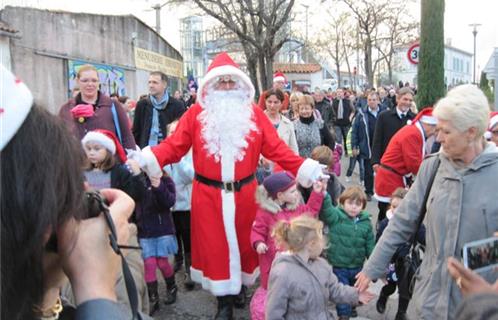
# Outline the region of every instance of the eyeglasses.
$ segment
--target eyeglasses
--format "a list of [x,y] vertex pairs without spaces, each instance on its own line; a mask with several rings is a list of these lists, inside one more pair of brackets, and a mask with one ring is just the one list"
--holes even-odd
[[236,82],[232,79],[231,75],[225,75],[218,77],[218,82],[221,83],[231,83]]
[[84,84],[89,83],[94,83],[94,84],[99,82],[99,80],[97,79],[92,79],[82,78],[84,79],[79,79],[79,83],[80,82]]

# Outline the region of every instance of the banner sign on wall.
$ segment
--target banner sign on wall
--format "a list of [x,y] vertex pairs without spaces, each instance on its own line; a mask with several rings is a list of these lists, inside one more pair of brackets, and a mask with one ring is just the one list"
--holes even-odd
[[135,55],[135,68],[150,71],[161,71],[167,75],[178,78],[182,78],[183,74],[183,69],[182,62],[165,56],[152,51],[147,50],[140,48],[135,47],[134,51]]
[[85,61],[77,60],[68,60],[68,70],[69,90],[70,94],[74,88],[77,87],[76,79],[77,73],[79,69],[82,65],[89,64],[93,65],[97,69],[100,83],[100,91],[105,93],[109,95],[113,93],[117,93],[120,97],[126,95],[125,80],[125,71],[121,68],[109,65],[90,63]]

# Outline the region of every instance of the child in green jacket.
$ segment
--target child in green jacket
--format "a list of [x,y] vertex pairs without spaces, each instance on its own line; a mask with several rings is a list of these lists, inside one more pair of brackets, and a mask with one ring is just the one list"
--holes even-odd
[[[365,260],[371,253],[375,244],[374,235],[370,215],[364,210],[367,202],[367,197],[363,190],[357,186],[353,186],[346,189],[339,198],[339,205],[335,208],[331,202],[330,197],[326,197],[320,213],[320,218],[328,228],[329,246],[327,250],[327,258],[329,262],[333,267],[334,273],[342,284],[353,285],[356,281],[355,277],[361,270]],[[337,313],[340,320],[348,319],[357,316],[356,310],[349,305],[345,304],[337,304]]]

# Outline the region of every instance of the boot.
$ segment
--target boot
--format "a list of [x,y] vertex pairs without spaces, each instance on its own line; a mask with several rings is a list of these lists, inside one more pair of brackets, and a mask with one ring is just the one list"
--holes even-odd
[[228,295],[226,296],[218,296],[217,299],[218,301],[217,312],[214,319],[217,320],[232,320],[233,318],[233,304],[234,296]]
[[243,309],[245,306],[247,298],[246,297],[246,293],[247,287],[244,285],[242,285],[239,294],[235,295],[234,296],[234,304],[235,308],[239,309]]
[[168,305],[172,304],[176,302],[177,294],[178,289],[175,282],[175,277],[173,274],[172,276],[165,279],[166,281],[166,287],[167,285],[165,304]]
[[386,296],[382,294],[381,293],[377,301],[376,306],[377,311],[382,314],[385,312],[388,296]]
[[153,282],[147,283],[148,293],[149,297],[150,311],[149,315],[152,316],[160,308],[158,290],[158,285],[157,280]]
[[406,314],[407,313],[399,310],[398,311],[395,317],[395,320],[406,320],[408,319]]
[[357,312],[356,307],[352,307],[351,316],[353,318],[354,318],[358,317],[358,313]]
[[191,257],[190,253],[186,253],[185,256],[185,278],[184,285],[186,290],[190,291],[194,289],[195,285],[194,280],[193,282],[190,275]]

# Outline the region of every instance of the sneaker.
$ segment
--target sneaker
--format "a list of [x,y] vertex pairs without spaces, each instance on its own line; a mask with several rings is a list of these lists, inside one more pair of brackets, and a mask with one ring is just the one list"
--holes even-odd
[[351,183],[351,177],[350,176],[346,176],[345,181],[349,183],[350,181]]

